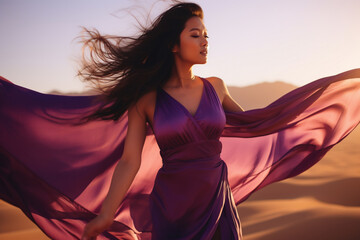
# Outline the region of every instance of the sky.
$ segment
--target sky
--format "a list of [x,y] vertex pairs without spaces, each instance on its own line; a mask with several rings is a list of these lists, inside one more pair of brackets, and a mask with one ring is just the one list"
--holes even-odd
[[[204,65],[195,65],[194,70],[195,74],[203,77],[216,76],[222,78],[228,86],[244,86],[264,82],[282,81],[301,86],[317,79],[360,67],[360,0],[203,0],[193,0],[203,8],[205,25],[208,31],[209,39],[208,63]],[[129,35],[136,33],[136,22],[130,13],[135,14],[140,21],[149,13],[154,18],[169,6],[170,1],[141,0],[30,0],[0,0],[0,75],[19,85],[41,92],[48,92],[56,89],[65,92],[85,91],[87,86],[76,77],[81,53],[81,45],[77,39],[81,34],[81,26],[98,29],[102,34]]]

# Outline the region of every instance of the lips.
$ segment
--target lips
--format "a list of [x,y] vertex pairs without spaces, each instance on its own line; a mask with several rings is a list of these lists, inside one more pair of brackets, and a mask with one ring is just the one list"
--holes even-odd
[[208,52],[206,51],[208,50],[204,50],[199,53],[203,55],[206,56]]

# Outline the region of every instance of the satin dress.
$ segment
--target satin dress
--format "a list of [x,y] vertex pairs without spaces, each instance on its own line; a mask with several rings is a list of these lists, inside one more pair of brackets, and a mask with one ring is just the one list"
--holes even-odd
[[[139,239],[143,240],[158,239],[210,239],[219,225],[222,239],[241,239],[241,213],[237,213],[236,206],[244,201],[253,193],[268,185],[300,174],[315,164],[334,146],[347,136],[360,123],[360,69],[354,69],[339,74],[315,80],[284,95],[266,107],[242,112],[224,112],[212,84],[203,78],[203,92],[197,111],[193,116],[178,102],[163,90],[158,89],[153,126],[147,125],[140,168],[116,213],[111,227],[99,235],[97,239]],[[97,108],[100,104],[94,96],[64,96],[39,93],[14,84],[0,76],[0,199],[20,208],[50,239],[80,239],[85,225],[98,214],[109,189],[113,172],[123,152],[128,123],[127,112],[117,121],[94,121],[84,124],[79,124],[79,119]]]
[[152,234],[153,239],[195,239],[204,240],[211,239],[219,222],[222,239],[234,240],[241,239],[241,230],[240,221],[228,181],[226,164],[220,157],[222,144],[219,140],[226,122],[225,114],[220,101],[211,83],[202,78],[203,86],[201,99],[194,116],[179,102],[161,88],[158,90],[152,128],[157,142],[159,146],[163,164],[157,173],[153,190],[150,196],[150,203],[153,227]]

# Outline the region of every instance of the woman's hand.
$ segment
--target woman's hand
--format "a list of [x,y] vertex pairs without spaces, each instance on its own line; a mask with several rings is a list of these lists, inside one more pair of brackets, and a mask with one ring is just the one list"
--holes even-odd
[[82,235],[81,240],[91,240],[96,239],[97,236],[110,227],[113,221],[114,220],[110,218],[100,214],[92,220],[85,226],[84,231]]

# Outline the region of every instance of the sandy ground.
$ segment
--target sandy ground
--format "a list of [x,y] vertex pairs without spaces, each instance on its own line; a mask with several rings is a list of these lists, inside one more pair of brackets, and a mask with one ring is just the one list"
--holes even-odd
[[21,210],[6,203],[0,200],[0,240],[30,240],[50,239],[43,234],[41,230],[24,215]]
[[[293,178],[269,185],[255,193],[238,207],[238,211],[242,224],[244,240],[340,240],[355,240],[360,239],[360,125],[353,132],[326,154],[324,158],[307,171]],[[228,89],[234,93],[236,101],[244,103],[246,109],[262,107],[296,87],[282,83],[262,84],[236,89]],[[249,92],[254,93],[249,96]]]
[[267,186],[255,193],[248,199],[237,207],[242,224],[244,240],[318,240],[322,239],[331,240],[353,240],[360,239],[360,140],[360,126],[349,137],[335,147],[318,163],[307,171],[293,178]]
[[[360,239],[360,126],[354,131],[347,138],[335,147],[318,163],[313,167],[299,176],[267,186],[254,194],[244,202],[238,206],[239,213],[242,224],[244,239],[249,240],[337,240],[353,240]],[[31,240],[48,239],[19,209],[0,201],[0,240]]]

